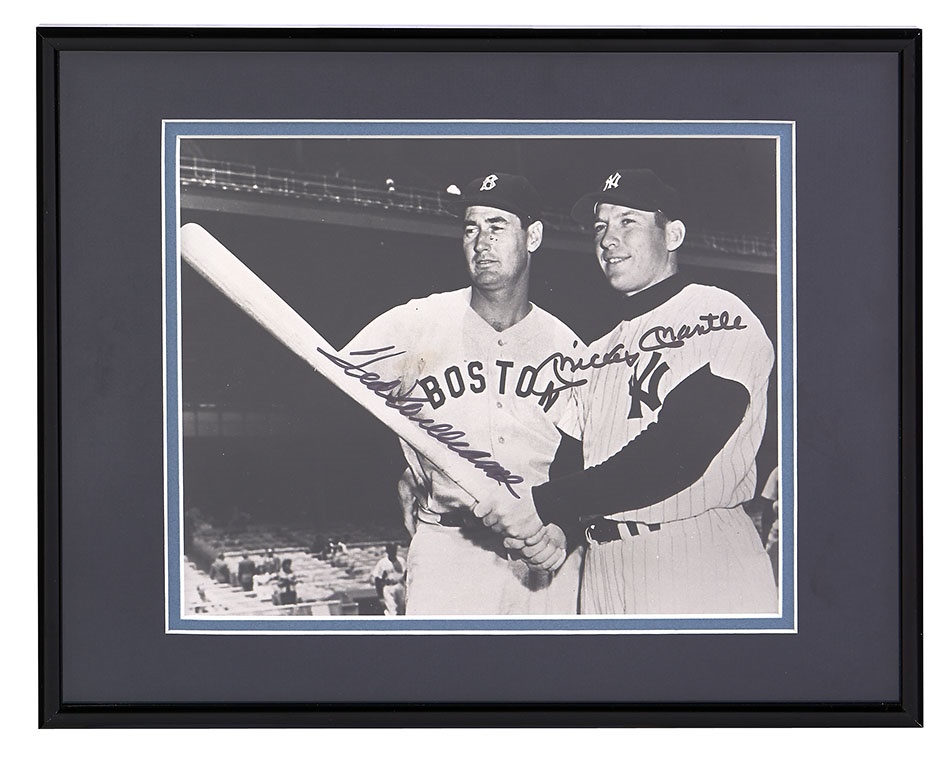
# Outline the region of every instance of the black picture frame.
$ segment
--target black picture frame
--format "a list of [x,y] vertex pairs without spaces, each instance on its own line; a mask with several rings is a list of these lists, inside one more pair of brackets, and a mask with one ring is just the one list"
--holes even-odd
[[[921,257],[921,31],[914,29],[870,30],[392,30],[39,28],[37,32],[40,433],[40,727],[177,726],[922,726]],[[83,207],[99,211],[80,226],[61,217],[75,194],[76,150],[88,150],[113,180],[119,160],[127,160],[127,169],[155,174],[161,145],[138,139],[128,125],[149,126],[169,93],[153,90],[112,106],[125,128],[89,146],[76,145],[76,123],[109,124],[107,117],[86,113],[67,98],[74,71],[106,76],[131,53],[138,68],[121,79],[130,86],[160,58],[196,52],[210,59],[223,102],[207,106],[217,119],[283,106],[297,118],[460,117],[464,96],[447,96],[441,103],[404,103],[407,113],[394,113],[397,104],[378,89],[309,110],[292,104],[295,81],[239,105],[228,57],[265,52],[274,74],[286,65],[280,56],[313,53],[383,56],[396,73],[412,56],[478,54],[612,57],[621,67],[634,56],[684,62],[690,57],[777,56],[792,69],[809,61],[811,76],[838,56],[855,62],[845,82],[871,69],[890,85],[885,113],[898,140],[887,142],[894,185],[880,192],[894,201],[896,252],[840,250],[829,280],[849,266],[892,272],[885,323],[897,326],[880,345],[891,363],[894,413],[892,494],[879,496],[896,526],[896,553],[887,554],[893,576],[884,596],[897,594],[871,616],[882,627],[852,641],[852,648],[872,647],[879,630],[896,631],[887,669],[893,683],[876,695],[870,682],[853,698],[846,683],[822,693],[805,683],[798,697],[750,700],[681,698],[623,701],[612,688],[605,700],[580,685],[584,668],[564,666],[565,654],[580,664],[594,647],[616,657],[623,652],[614,637],[584,635],[523,641],[536,648],[535,658],[562,664],[545,700],[486,699],[489,690],[451,688],[442,668],[461,660],[464,673],[474,672],[495,652],[493,638],[445,638],[434,644],[410,637],[388,639],[384,656],[418,659],[428,646],[438,657],[422,672],[435,680],[428,695],[387,692],[387,684],[364,675],[363,699],[310,700],[238,689],[233,700],[203,699],[198,685],[159,690],[154,699],[129,699],[119,683],[87,682],[108,652],[85,660],[77,651],[77,614],[99,617],[87,627],[133,641],[147,631],[164,638],[160,614],[162,562],[126,569],[140,575],[142,607],[121,611],[93,604],[85,615],[76,611],[94,589],[77,567],[79,546],[107,547],[129,527],[109,510],[146,511],[161,485],[160,458],[160,401],[148,395],[148,369],[120,378],[137,385],[115,388],[114,368],[138,359],[155,369],[156,316],[131,313],[129,297],[116,299],[122,276],[149,271],[130,263],[111,273],[95,269],[108,261],[86,253],[127,241],[123,225],[111,222],[104,206],[130,212],[120,187],[95,181],[101,204]],[[828,151],[815,177],[800,175],[797,226],[827,234],[834,222],[828,209],[814,208],[801,196],[837,174],[843,190],[849,165],[841,156],[841,141],[862,142],[877,125],[873,118],[841,128],[830,118],[821,132],[819,115],[789,115],[816,129],[799,133],[798,155]],[[859,410],[842,402],[855,398],[854,389],[825,387],[803,373],[797,381],[812,415],[831,414],[843,426],[841,469],[819,485],[839,498],[852,462],[875,445],[876,427],[860,442]],[[520,113],[516,97],[504,94],[484,115],[493,118],[577,118],[590,99],[529,78],[518,83],[535,93]],[[701,679],[711,684],[730,674],[728,659],[743,651],[741,635],[688,635],[689,662],[707,664]],[[840,541],[817,578],[808,577],[814,596],[832,579],[844,587],[860,584],[861,542]],[[96,344],[96,334],[128,325],[136,340],[114,343],[129,355],[99,357],[91,367],[102,374],[78,381],[75,352]],[[214,658],[211,636],[169,652],[149,651],[158,668],[183,674]],[[294,639],[293,653],[322,650],[366,664],[366,638],[339,636],[320,640]],[[835,280],[840,301],[856,307],[836,332],[866,352],[861,298],[842,280]],[[146,245],[160,246],[160,198],[145,192],[145,203],[132,211]],[[78,469],[101,476],[122,446],[122,470],[101,492],[87,482],[83,494],[72,491]],[[803,620],[798,634],[776,638],[772,654],[781,668],[795,637],[808,641],[807,627],[815,627],[811,598],[801,600]],[[817,324],[809,323],[798,332],[798,356],[828,357]],[[833,534],[851,529],[872,548],[887,520],[860,529],[832,513],[827,519]],[[252,636],[219,642],[230,658],[261,652],[268,640]],[[861,221],[861,200],[873,190],[859,184],[837,212]],[[382,71],[370,62],[365,71],[341,70],[336,76],[364,86]],[[76,310],[84,294],[115,305],[101,312]],[[809,644],[818,670],[831,664],[822,662],[823,628]],[[94,418],[121,434],[87,443],[96,426]],[[803,525],[800,541],[816,546],[821,527]],[[144,298],[160,295],[160,281],[139,284]],[[736,98],[731,109],[748,108],[748,97],[723,87]],[[798,297],[818,281],[802,272]],[[688,66],[669,75],[676,84],[687,82]],[[689,107],[670,107],[674,117],[685,118]],[[404,678],[408,672],[393,666],[385,675]],[[664,634],[646,647],[662,652]],[[129,407],[133,391],[149,401]],[[81,506],[81,516],[64,511],[64,505]],[[498,73],[512,73],[503,60]],[[806,436],[808,447],[823,439]],[[98,274],[99,290],[89,289]]]

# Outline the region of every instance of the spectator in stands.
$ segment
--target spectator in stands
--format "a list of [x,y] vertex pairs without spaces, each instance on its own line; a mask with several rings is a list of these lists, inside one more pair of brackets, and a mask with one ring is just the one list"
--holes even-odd
[[274,596],[276,588],[275,581],[277,575],[265,573],[260,570],[253,578],[253,590],[259,598],[264,599],[269,598]]
[[276,580],[277,586],[273,596],[273,600],[275,604],[280,605],[293,604],[297,602],[296,584],[297,582],[296,577],[292,569],[292,562],[290,558],[285,558],[281,564],[280,570],[273,579]]
[[247,552],[243,552],[241,560],[238,565],[238,582],[243,589],[249,592],[253,590],[254,577],[256,573],[256,564],[249,556]]
[[330,561],[342,555],[346,555],[348,551],[346,544],[339,540],[330,537],[328,538],[326,547],[322,556],[322,559]]
[[230,583],[231,579],[230,569],[225,559],[224,552],[218,554],[210,569],[210,575],[213,581],[225,583]]
[[386,545],[386,556],[382,557],[374,567],[371,574],[376,590],[378,598],[383,602],[385,616],[405,615],[405,569],[397,554],[397,546],[394,542]]
[[281,564],[279,558],[274,555],[274,551],[272,548],[268,548],[262,561],[260,569],[262,573],[275,574],[280,570]]

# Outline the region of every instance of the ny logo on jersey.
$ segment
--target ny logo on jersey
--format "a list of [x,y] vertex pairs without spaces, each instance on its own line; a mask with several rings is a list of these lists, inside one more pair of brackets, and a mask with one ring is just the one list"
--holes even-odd
[[498,180],[498,176],[494,174],[489,174],[491,175],[486,176],[480,188],[480,191],[492,190],[495,187]]
[[[639,419],[643,417],[642,404],[645,403],[652,411],[656,411],[661,403],[658,394],[658,387],[663,375],[670,369],[666,362],[659,363],[662,355],[658,352],[653,352],[649,362],[642,372],[638,374],[639,365],[634,365],[634,371],[628,383],[631,404],[627,419]],[[643,384],[649,379],[647,391],[643,391]]]
[[614,189],[619,186],[619,182],[621,178],[621,174],[618,172],[606,178],[604,186],[603,191],[610,189]]

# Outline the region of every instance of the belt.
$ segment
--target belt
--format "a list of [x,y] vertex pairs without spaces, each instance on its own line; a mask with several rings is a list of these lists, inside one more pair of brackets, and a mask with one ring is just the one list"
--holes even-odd
[[625,526],[631,538],[642,534],[656,532],[662,528],[662,524],[656,523],[651,524],[632,522],[621,522],[599,518],[589,522],[586,526],[585,535],[589,542],[604,543],[627,538],[621,527]]
[[421,522],[433,525],[440,525],[444,527],[458,528],[479,522],[468,511],[462,510],[455,510],[444,513],[437,513],[427,510],[424,511],[424,517],[422,517],[423,511],[420,510],[416,518]]
[[440,514],[421,507],[416,514],[417,522],[447,528],[467,528],[471,530],[462,534],[476,546],[493,553],[504,559],[511,559],[510,553],[503,545],[501,535],[494,533],[469,511],[464,509],[455,509]]

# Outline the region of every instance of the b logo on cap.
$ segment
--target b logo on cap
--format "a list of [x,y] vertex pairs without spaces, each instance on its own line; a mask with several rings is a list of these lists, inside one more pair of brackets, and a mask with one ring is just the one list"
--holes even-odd
[[493,189],[496,185],[498,179],[498,176],[494,174],[489,174],[484,180],[480,188],[480,191],[484,191]]
[[617,172],[607,178],[606,179],[603,191],[610,189],[615,189],[618,187],[621,176],[619,172]]

